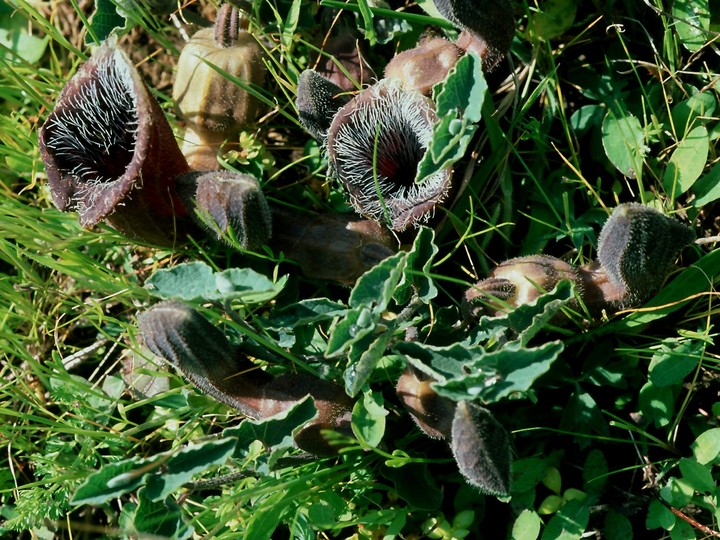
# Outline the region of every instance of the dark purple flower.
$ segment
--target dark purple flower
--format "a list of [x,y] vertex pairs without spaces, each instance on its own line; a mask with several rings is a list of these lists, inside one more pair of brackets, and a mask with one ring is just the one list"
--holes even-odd
[[113,43],[105,42],[80,68],[62,90],[55,108],[39,131],[39,147],[46,170],[53,202],[62,211],[77,210],[83,227],[90,227],[104,220],[130,238],[162,245],[173,245],[183,228],[184,209],[174,191],[174,177],[189,170],[172,131],[157,102],[151,95],[127,55]]
[[443,200],[450,187],[451,170],[447,169],[434,174],[420,183],[415,182],[417,167],[432,139],[432,127],[438,121],[432,102],[418,92],[405,90],[398,81],[382,80],[376,84],[364,90],[337,112],[328,131],[327,146],[331,171],[342,183],[349,193],[351,203],[358,213],[386,224],[394,230],[401,231],[414,224],[425,220],[430,216],[436,204]]

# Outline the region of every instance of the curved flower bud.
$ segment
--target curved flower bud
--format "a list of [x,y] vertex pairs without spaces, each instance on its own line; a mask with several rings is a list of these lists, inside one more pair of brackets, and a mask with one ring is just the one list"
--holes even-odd
[[400,80],[405,87],[414,89],[425,95],[430,95],[434,86],[443,81],[465,51],[444,38],[433,38],[420,43],[417,47],[402,52],[393,57],[387,65],[384,72],[386,78]]
[[491,307],[491,311],[498,313],[504,312],[523,304],[531,303],[544,293],[550,291],[563,279],[567,279],[575,283],[578,288],[578,292],[582,295],[584,285],[578,269],[574,266],[557,258],[545,255],[534,255],[510,259],[502,263],[491,271],[487,279],[482,280],[466,291],[465,296],[466,309],[474,316],[478,316],[486,306]]
[[247,416],[258,418],[263,414],[262,385],[269,381],[270,377],[241,355],[220,330],[194,309],[179,302],[167,300],[138,315],[138,325],[145,344],[152,352],[183,373],[191,382],[214,398],[235,408]]
[[328,131],[327,146],[331,171],[343,184],[349,193],[352,205],[359,214],[385,223],[394,230],[401,231],[414,224],[427,219],[437,203],[443,200],[449,190],[451,173],[449,168],[439,172],[420,183],[415,182],[417,167],[431,140],[433,126],[437,119],[432,102],[417,92],[405,90],[398,81],[382,80],[376,84],[362,91],[336,114]]
[[622,307],[636,306],[645,302],[662,284],[671,269],[675,259],[682,249],[693,241],[695,236],[690,228],[650,207],[635,203],[621,204],[615,209],[601,230],[598,245],[598,260],[608,279],[608,290],[612,289],[610,298]]
[[90,227],[104,220],[131,239],[162,245],[172,245],[183,231],[185,211],[174,190],[174,177],[189,170],[171,129],[158,104],[149,92],[127,55],[112,42],[105,41],[80,68],[62,90],[55,108],[39,131],[39,148],[47,172],[53,203],[62,211],[78,210],[81,225]]
[[178,191],[186,207],[196,211],[191,214],[199,225],[220,240],[227,240],[232,237],[242,249],[249,250],[259,249],[271,236],[271,213],[258,181],[255,177],[245,174],[240,174],[229,171],[199,171],[185,174],[177,178]]
[[459,470],[468,481],[486,493],[498,496],[506,496],[510,494],[512,454],[511,456],[510,438],[506,430],[488,410],[474,402],[460,401],[457,405],[452,424],[452,436],[451,447]]
[[407,368],[399,378],[396,389],[397,393],[410,413],[412,418],[425,434],[432,438],[443,439],[450,439],[453,419],[455,413],[456,403],[446,398],[439,396],[430,386],[432,380],[420,374],[411,368]]
[[464,51],[476,51],[483,60],[483,67],[486,72],[492,70],[508,52],[515,33],[515,23],[512,5],[506,0],[435,0],[435,4],[439,12],[450,21],[463,30],[455,44]]
[[170,300],[156,305],[138,316],[138,325],[145,344],[154,353],[179,370],[194,384],[214,398],[255,419],[265,419],[284,411],[309,395],[313,397],[319,415],[296,432],[295,441],[299,448],[315,454],[331,454],[337,452],[323,436],[322,431],[326,429],[335,430],[350,435],[352,401],[341,387],[307,374],[287,374],[275,378],[261,370],[246,358],[232,345],[221,331],[190,306]]
[[344,93],[342,88],[311,69],[302,72],[298,80],[296,105],[299,112],[299,119],[302,126],[311,136],[320,141],[324,140],[334,117],[338,110],[350,100],[350,96]]
[[273,211],[273,235],[269,243],[273,250],[283,252],[286,257],[297,262],[305,275],[312,278],[334,281],[342,284],[353,285],[360,276],[379,262],[397,251],[397,242],[389,232],[377,222],[340,214],[330,214],[315,216],[293,213],[275,207]]

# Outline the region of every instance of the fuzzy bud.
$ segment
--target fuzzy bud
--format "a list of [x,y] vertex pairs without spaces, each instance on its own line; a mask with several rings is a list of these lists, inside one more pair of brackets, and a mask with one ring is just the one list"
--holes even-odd
[[438,439],[450,439],[452,424],[456,406],[455,402],[440,396],[429,386],[432,380],[420,374],[411,368],[407,368],[399,378],[396,389],[397,393],[410,413],[411,417],[426,435]]
[[156,305],[138,316],[138,323],[141,335],[149,350],[179,370],[195,385],[219,401],[227,404],[252,418],[262,417],[263,404],[261,387],[269,378],[263,371],[253,370],[255,366],[248,360],[243,358],[222,332],[196,310],[180,302],[168,301]]
[[256,250],[267,242],[271,234],[271,213],[258,181],[255,177],[245,174],[240,174],[229,171],[208,171],[188,173],[177,178],[178,191],[186,207],[195,209],[194,217],[201,226],[222,241],[232,237],[243,250]]
[[342,89],[334,83],[312,70],[304,70],[298,80],[296,105],[298,109],[300,122],[304,129],[313,137],[318,140],[323,141],[337,111],[350,100],[350,96],[343,93]]
[[604,225],[599,238],[598,247],[598,259],[602,268],[607,274],[609,284],[613,290],[612,297],[620,307],[636,306],[645,302],[662,284],[681,250],[693,241],[695,236],[690,228],[650,207],[635,203],[629,203],[618,206]]
[[467,481],[485,493],[497,496],[506,496],[510,494],[510,479],[512,459],[509,436],[506,430],[488,410],[473,402],[459,401],[457,405],[452,423],[452,436],[451,447],[459,469]]
[[504,312],[519,305],[531,303],[544,293],[552,291],[561,279],[567,279],[575,283],[581,295],[583,285],[578,269],[574,266],[557,258],[545,255],[534,255],[511,259],[500,264],[490,273],[487,279],[482,280],[466,291],[465,296],[465,304],[471,315],[477,316],[483,311],[483,305],[490,306],[494,312]]
[[425,95],[430,95],[434,86],[445,79],[450,70],[454,67],[463,51],[454,44],[443,38],[432,38],[412,49],[401,52],[391,59],[385,69],[385,77],[400,80],[405,87],[414,89]]

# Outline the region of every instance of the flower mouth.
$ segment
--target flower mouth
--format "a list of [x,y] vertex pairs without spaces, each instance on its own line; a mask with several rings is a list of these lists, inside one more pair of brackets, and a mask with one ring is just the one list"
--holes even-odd
[[111,213],[117,203],[135,185],[133,180],[126,180],[137,173],[140,167],[138,153],[145,148],[139,141],[141,106],[138,97],[138,86],[128,59],[119,49],[106,47],[84,64],[61,94],[56,107],[40,131],[40,147],[45,161],[54,202],[60,210],[79,210],[82,225],[94,225]]
[[431,140],[433,125],[438,121],[432,102],[417,92],[404,90],[397,82],[384,80],[360,93],[336,114],[328,132],[327,145],[331,169],[348,190],[354,208],[361,214],[379,221],[386,221],[392,229],[400,231],[419,221],[427,219],[434,205],[441,201],[449,188],[450,170],[444,170],[419,183],[415,182],[417,168]]

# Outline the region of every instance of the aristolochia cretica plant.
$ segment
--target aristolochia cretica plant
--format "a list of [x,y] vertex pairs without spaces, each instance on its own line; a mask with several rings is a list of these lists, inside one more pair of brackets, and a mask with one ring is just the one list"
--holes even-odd
[[127,55],[112,41],[107,41],[91,55],[64,87],[53,111],[39,131],[39,147],[48,178],[53,203],[62,211],[77,210],[81,224],[86,228],[104,221],[132,239],[159,245],[173,245],[185,231],[188,217],[175,192],[174,177],[190,170],[160,106],[150,93]]
[[193,308],[175,301],[165,301],[138,315],[138,325],[144,342],[149,350],[180,371],[195,385],[217,400],[236,409],[244,415],[254,419],[265,419],[285,411],[309,395],[313,398],[319,415],[296,432],[295,442],[299,448],[318,455],[332,454],[338,452],[321,433],[325,430],[333,430],[346,435],[352,435],[350,424],[353,404],[343,388],[306,373],[291,373],[274,377],[262,370],[239,351],[220,330]]
[[194,170],[220,169],[216,156],[224,142],[233,143],[230,139],[254,122],[262,104],[247,88],[262,85],[266,74],[263,49],[253,35],[242,28],[240,10],[229,4],[224,4],[218,11],[214,27],[198,30],[184,47],[179,58],[176,78],[173,87],[173,97],[187,124],[182,150]]
[[604,309],[614,310],[639,306],[650,298],[662,284],[681,250],[692,242],[695,236],[690,228],[650,207],[635,203],[618,205],[602,228],[599,240],[597,261],[577,267],[556,258],[545,255],[528,256],[508,260],[496,267],[488,277],[466,291],[465,303],[475,315],[489,308],[491,312],[505,311],[519,305],[532,302],[543,293],[552,290],[562,278],[575,282],[577,294],[592,313],[597,313]]

